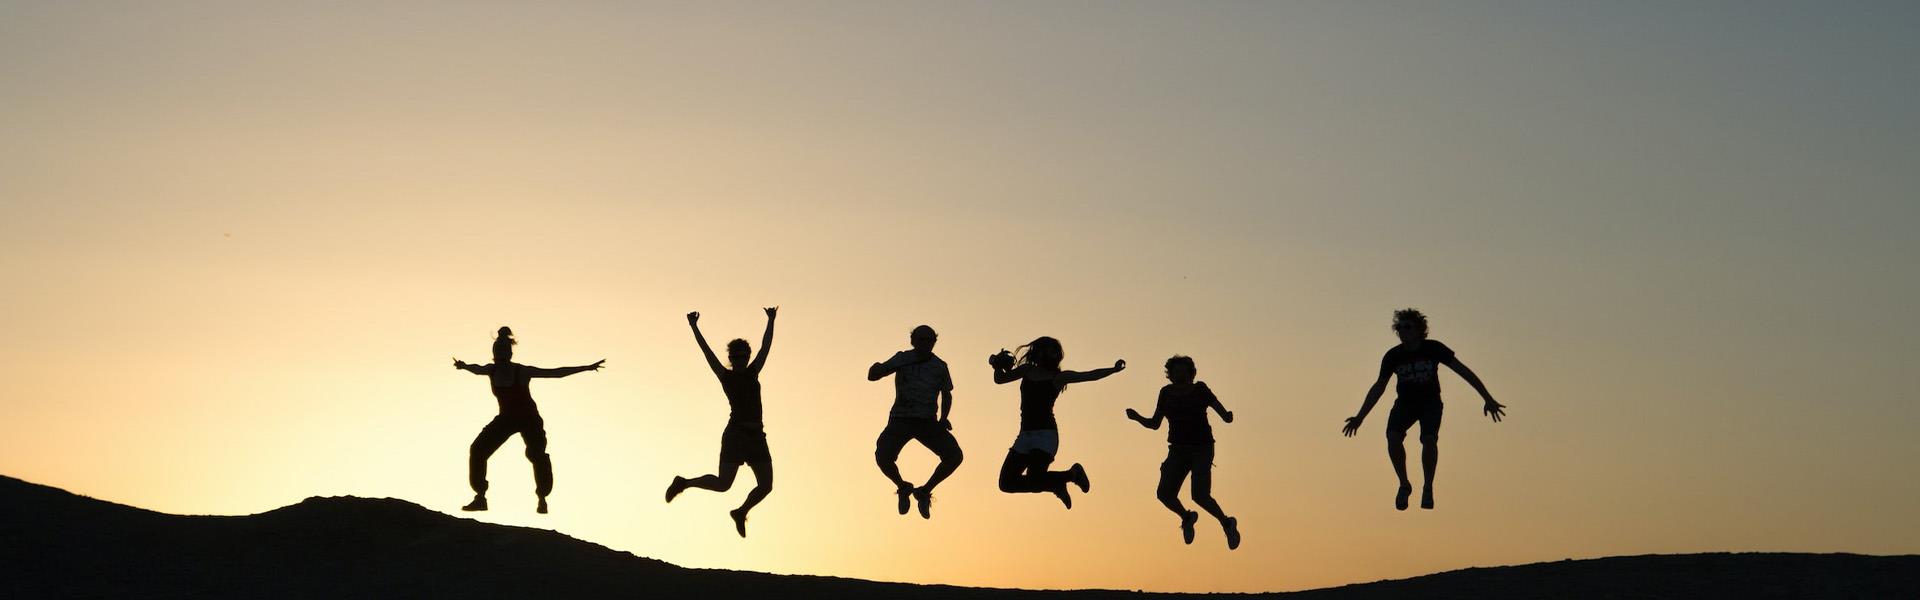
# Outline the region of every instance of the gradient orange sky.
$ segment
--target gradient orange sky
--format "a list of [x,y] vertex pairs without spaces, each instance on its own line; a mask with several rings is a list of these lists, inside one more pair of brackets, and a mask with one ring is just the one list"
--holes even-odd
[[[553,367],[609,359],[607,371],[535,383],[556,466],[555,515],[533,515],[530,476],[515,439],[493,459],[493,522],[542,527],[680,565],[966,585],[1207,591],[1294,590],[1476,566],[1623,554],[1709,551],[1920,552],[1917,416],[1910,371],[1920,188],[1919,12],[1909,3],[1045,3],[668,4],[3,2],[0,9],[0,323],[0,473],[159,511],[198,514],[258,513],[315,495],[395,496],[450,513],[467,500],[463,453],[495,409],[483,379],[452,370],[449,356],[485,361],[493,329],[515,327],[521,362]],[[1436,511],[1395,512],[1378,411],[1357,439],[1339,436],[1390,344],[1390,310],[1415,305],[1511,410],[1507,423],[1488,423],[1464,381],[1442,377],[1450,401]],[[922,322],[936,327],[957,383],[956,432],[969,460],[940,491],[933,521],[893,515],[891,487],[870,462],[892,389],[862,376]],[[763,305],[784,307],[763,385],[779,484],[740,540],[725,516],[745,490],[659,502],[670,476],[711,470],[727,406],[686,330],[684,312],[700,309],[709,338],[757,340]],[[1096,487],[1068,513],[1049,497],[998,493],[993,476],[1016,428],[1017,390],[992,384],[984,357],[1041,335],[1063,339],[1070,369],[1129,359],[1133,369],[1061,399],[1062,461],[1086,463]],[[1215,496],[1241,520],[1247,543],[1230,554],[1209,520],[1190,548],[1151,494],[1165,437],[1124,420],[1124,407],[1150,408],[1166,356],[1187,353],[1239,420],[1219,426]],[[931,457],[914,445],[901,461],[910,479],[924,478]]]

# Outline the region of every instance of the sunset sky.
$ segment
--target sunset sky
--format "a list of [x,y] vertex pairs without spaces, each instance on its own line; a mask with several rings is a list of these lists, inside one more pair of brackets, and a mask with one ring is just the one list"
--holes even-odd
[[[320,495],[396,497],[464,517],[466,446],[496,410],[484,379],[451,369],[451,357],[484,362],[496,327],[515,328],[520,362],[553,367],[608,360],[606,371],[533,383],[555,461],[554,515],[534,515],[531,474],[515,438],[493,458],[490,522],[537,527],[686,566],[981,586],[1271,592],[1559,558],[1706,551],[1920,553],[1920,403],[1912,383],[1920,289],[1920,4],[1909,2],[697,2],[0,2],[0,442],[0,474],[167,513],[249,515]],[[1421,307],[1433,328],[1510,408],[1506,423],[1490,423],[1466,383],[1448,373],[1437,510],[1397,512],[1381,433],[1390,396],[1355,439],[1340,436],[1391,344],[1392,309]],[[892,487],[871,463],[893,387],[863,378],[922,322],[936,328],[956,382],[955,431],[968,456],[925,520],[894,514]],[[778,484],[740,540],[726,515],[746,490],[660,501],[671,476],[711,472],[728,408],[682,316],[699,309],[709,339],[757,338],[767,305],[783,309],[762,385]],[[1017,386],[994,386],[984,357],[1046,334],[1063,340],[1068,369],[1130,361],[1131,370],[1061,396],[1061,464],[1085,463],[1095,487],[1067,512],[1051,496],[1000,494],[993,479],[1017,428]],[[1166,437],[1125,420],[1124,408],[1151,409],[1165,357],[1187,353],[1238,420],[1219,425],[1214,495],[1241,523],[1246,545],[1229,553],[1210,518],[1191,547],[1152,494]],[[934,461],[914,444],[901,465],[918,482]]]

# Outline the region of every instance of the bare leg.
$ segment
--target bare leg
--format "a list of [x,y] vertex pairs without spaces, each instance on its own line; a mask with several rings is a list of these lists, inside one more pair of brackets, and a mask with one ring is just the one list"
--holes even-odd
[[728,491],[734,482],[740,465],[736,463],[723,462],[719,465],[717,474],[707,475],[685,480],[684,486],[722,492]]
[[748,494],[742,505],[729,513],[735,523],[737,533],[742,537],[746,537],[746,524],[747,516],[751,509],[759,503],[771,492],[773,485],[773,467],[770,460],[749,462],[749,466],[756,479],[756,485]]
[[1421,506],[1424,510],[1434,508],[1433,487],[1437,467],[1438,457],[1437,440],[1423,440],[1422,465],[1425,478],[1422,494]]

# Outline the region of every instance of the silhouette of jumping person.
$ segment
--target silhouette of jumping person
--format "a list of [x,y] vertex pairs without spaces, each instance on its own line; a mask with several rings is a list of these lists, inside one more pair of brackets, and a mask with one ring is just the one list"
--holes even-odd
[[1455,351],[1438,341],[1427,339],[1428,329],[1427,317],[1417,309],[1409,308],[1394,312],[1392,328],[1402,343],[1387,351],[1383,357],[1377,379],[1368,392],[1358,414],[1345,420],[1342,434],[1352,438],[1384,392],[1389,376],[1397,376],[1396,399],[1390,411],[1386,428],[1388,454],[1399,481],[1395,504],[1397,510],[1406,510],[1412,487],[1406,472],[1406,453],[1403,443],[1407,431],[1417,422],[1421,427],[1422,465],[1425,479],[1422,492],[1421,509],[1434,509],[1433,486],[1438,457],[1437,441],[1443,410],[1438,379],[1438,365],[1446,365],[1468,382],[1484,400],[1483,412],[1498,424],[1504,417],[1504,405],[1496,402],[1478,376],[1456,357]]
[[461,509],[465,511],[488,511],[486,495],[489,486],[486,476],[488,458],[512,435],[520,434],[525,445],[525,454],[533,467],[538,499],[536,511],[542,514],[548,513],[547,497],[553,486],[551,460],[546,452],[547,440],[543,421],[530,394],[529,383],[532,378],[559,378],[585,371],[596,371],[604,367],[604,359],[589,365],[548,369],[512,363],[513,346],[517,344],[509,327],[501,326],[492,347],[493,363],[481,365],[454,360],[454,368],[489,377],[491,390],[498,403],[499,413],[484,427],[471,444],[469,458],[469,480],[476,497]]
[[[880,470],[896,487],[899,514],[906,515],[910,508],[910,500],[917,500],[920,516],[930,518],[931,491],[955,471],[965,457],[952,433],[952,425],[948,419],[952,406],[952,380],[947,364],[932,351],[937,339],[937,333],[929,326],[921,325],[910,332],[910,350],[898,352],[887,360],[871,365],[867,375],[868,381],[877,381],[889,375],[894,377],[895,397],[887,424],[876,441],[875,459]],[[903,447],[909,440],[918,440],[941,460],[924,485],[916,487],[902,478],[896,462]]]
[[1003,350],[989,358],[997,385],[1020,380],[1021,413],[1020,432],[1003,462],[998,480],[999,488],[1005,493],[1053,493],[1070,510],[1073,503],[1066,484],[1073,483],[1084,493],[1090,491],[1090,482],[1083,466],[1076,462],[1066,471],[1047,471],[1058,451],[1059,436],[1053,408],[1060,394],[1069,384],[1099,380],[1125,369],[1125,360],[1117,360],[1112,367],[1083,372],[1060,370],[1064,354],[1061,344],[1054,338],[1043,336],[1022,347],[1017,362],[1013,353]]
[[731,409],[729,420],[723,432],[717,473],[689,479],[675,475],[664,496],[669,503],[688,487],[724,492],[730,489],[742,463],[750,468],[757,483],[739,507],[729,512],[739,535],[745,537],[748,512],[772,491],[774,475],[771,456],[764,431],[759,375],[765,363],[773,337],[777,307],[765,308],[767,323],[759,355],[749,362],[750,348],[745,339],[733,339],[727,346],[730,368],[723,366],[713,353],[698,326],[699,312],[690,312],[687,318],[708,365],[720,382]]
[[1220,522],[1230,550],[1237,549],[1241,540],[1236,519],[1226,514],[1210,494],[1214,441],[1206,412],[1210,407],[1227,423],[1233,423],[1233,413],[1227,410],[1204,382],[1196,382],[1196,366],[1190,357],[1175,355],[1165,362],[1166,376],[1171,383],[1161,388],[1152,417],[1144,417],[1131,407],[1125,410],[1126,417],[1149,429],[1158,430],[1164,419],[1169,425],[1167,457],[1160,467],[1161,474],[1156,494],[1161,503],[1178,516],[1184,542],[1191,545],[1195,535],[1194,526],[1199,517],[1198,513],[1186,509],[1177,496],[1183,481],[1192,474],[1190,493],[1193,501]]

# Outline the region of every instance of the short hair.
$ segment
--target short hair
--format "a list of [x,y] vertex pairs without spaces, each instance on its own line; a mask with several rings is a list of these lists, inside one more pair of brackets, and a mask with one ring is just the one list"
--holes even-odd
[[932,327],[923,324],[916,327],[910,332],[910,337],[918,337],[924,334],[924,335],[937,338],[937,334]]
[[1197,370],[1194,362],[1191,357],[1183,355],[1175,355],[1166,360],[1164,368],[1171,372],[1176,366],[1184,366],[1191,370]]
[[1426,315],[1416,308],[1405,308],[1394,312],[1393,321],[1397,330],[1402,324],[1412,328],[1423,338],[1427,336],[1429,327]]
[[750,347],[748,342],[744,339],[737,338],[728,342],[727,349],[730,353],[737,350],[743,353],[747,353],[750,352]]

